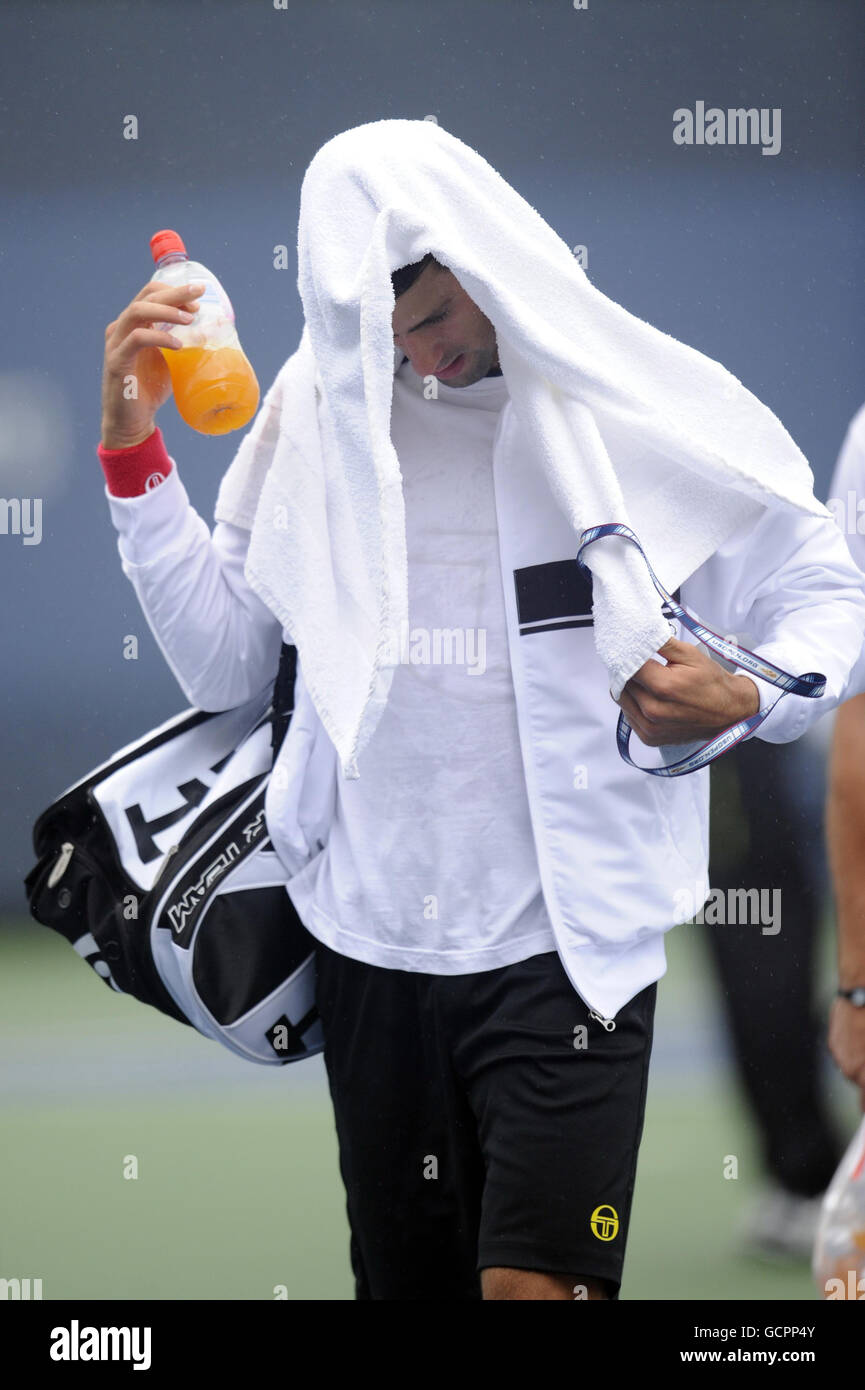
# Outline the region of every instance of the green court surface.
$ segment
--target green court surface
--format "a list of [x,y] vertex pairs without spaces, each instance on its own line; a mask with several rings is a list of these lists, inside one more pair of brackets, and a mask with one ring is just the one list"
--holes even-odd
[[[34,925],[0,931],[0,1049],[2,1053],[2,1156],[0,1160],[0,1278],[41,1278],[43,1299],[272,1299],[282,1285],[289,1300],[352,1299],[348,1236],[331,1114],[321,1058],[274,1070],[253,1066],[131,999],[113,995],[58,937]],[[807,1265],[766,1265],[740,1255],[738,1225],[760,1178],[748,1121],[730,1079],[696,928],[680,927],[668,939],[670,968],[660,987],[654,1058],[622,1293],[622,1299],[786,1300],[817,1297]],[[832,1083],[845,1130],[853,1131],[857,1107],[841,1080]],[[738,1159],[738,1179],[723,1177],[730,1154]]]

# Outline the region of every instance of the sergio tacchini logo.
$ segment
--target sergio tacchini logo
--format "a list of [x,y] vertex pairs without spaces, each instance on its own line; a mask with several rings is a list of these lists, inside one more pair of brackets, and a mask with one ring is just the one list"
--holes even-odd
[[596,1207],[590,1219],[591,1228],[596,1237],[603,1241],[611,1241],[616,1235],[619,1228],[619,1219],[616,1211],[612,1206],[603,1204]]

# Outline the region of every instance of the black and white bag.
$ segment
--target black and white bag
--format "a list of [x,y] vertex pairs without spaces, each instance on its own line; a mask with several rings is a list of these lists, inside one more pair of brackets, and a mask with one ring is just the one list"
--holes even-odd
[[315,1005],[314,941],[302,925],[286,890],[286,873],[269,840],[263,807],[272,764],[290,719],[296,660],[295,648],[284,646],[274,694],[233,710],[212,714],[190,709],[125,748],[66,791],[37,819],[33,845],[40,860],[24,881],[33,917],[63,935],[112,989],[132,995],[254,1062],[278,1066],[322,1051],[323,1039]]

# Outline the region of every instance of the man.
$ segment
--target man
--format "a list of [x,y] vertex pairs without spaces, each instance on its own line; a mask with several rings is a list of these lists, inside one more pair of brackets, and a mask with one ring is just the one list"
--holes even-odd
[[[830,1017],[829,1044],[834,1057],[845,1076],[859,1088],[861,1104],[865,1112],[865,854],[865,695],[857,694],[842,705],[835,717],[827,799],[827,837],[836,906],[838,937],[838,993]],[[865,570],[865,539],[858,529],[862,490],[865,483],[865,407],[860,409],[849,425],[830,487],[830,500],[855,562]]]
[[711,767],[710,876],[713,890],[724,902],[743,885],[755,885],[775,907],[772,923],[748,919],[703,926],[701,933],[717,974],[737,1078],[754,1127],[764,1179],[745,1204],[739,1220],[742,1251],[757,1258],[810,1260],[823,1197],[845,1148],[832,1106],[822,1047],[823,1022],[814,1000],[815,963],[825,902],[822,844],[825,759],[820,742],[827,719],[793,743],[773,744],[759,738],[745,740]]
[[[387,201],[424,172],[407,210],[446,194],[463,153],[445,133],[418,122],[384,122],[360,130],[375,151],[338,137],[312,163],[302,193],[300,251],[303,304],[319,372],[312,429],[298,423],[312,396],[307,338],[283,369],[223,485],[213,537],[192,509],[152,418],[168,392],[164,377],[132,403],[123,399],[122,379],[172,336],[147,324],[181,320],[193,291],[148,284],[107,330],[101,455],[123,563],[165,654],[191,702],[225,709],[266,688],[282,638],[297,645],[299,703],[268,792],[267,825],[289,873],[289,895],[317,944],[318,999],[350,1221],[358,1298],[600,1299],[618,1296],[643,1117],[657,980],[663,972],[662,931],[692,915],[705,869],[706,777],[663,782],[628,769],[617,753],[609,674],[591,644],[600,602],[576,564],[573,526],[531,462],[533,441],[550,423],[541,410],[531,440],[522,432],[534,401],[512,412],[511,395],[533,379],[531,355],[498,359],[522,340],[511,299],[489,299],[481,265],[474,299],[446,260],[429,252],[390,265],[390,429],[365,474],[361,465],[383,411],[380,394],[382,221]],[[771,658],[798,661],[802,647],[828,676],[827,705],[839,699],[865,624],[865,594],[831,521],[761,507],[690,574],[681,595],[721,632],[753,628]],[[643,743],[655,748],[705,738],[767,707],[765,682],[731,674],[690,643],[671,637],[623,685],[618,703]],[[340,698],[373,648],[377,606],[399,613],[399,541],[404,537],[411,631],[398,656],[364,669],[359,694],[376,707],[373,721]],[[313,818],[297,752],[311,727],[335,751],[333,783]],[[760,728],[781,741],[801,732],[819,702],[790,695]],[[322,262],[321,223],[335,222],[325,249],[339,251],[368,212],[366,251],[333,268]],[[519,208],[498,185],[483,205],[502,242]],[[531,288],[556,311],[535,222],[530,219],[535,269]],[[324,606],[354,562],[353,580],[328,618]],[[351,622],[344,643],[321,629]],[[416,246],[424,230],[398,234],[400,246]],[[516,253],[507,270],[512,291],[521,274]],[[487,175],[473,155],[469,188]],[[319,505],[328,525],[309,540]],[[479,295],[501,315],[502,328],[480,306]],[[407,153],[381,172],[402,139]],[[346,656],[343,682],[327,668]],[[395,193],[374,186],[392,171]],[[400,466],[388,477],[391,447]]]

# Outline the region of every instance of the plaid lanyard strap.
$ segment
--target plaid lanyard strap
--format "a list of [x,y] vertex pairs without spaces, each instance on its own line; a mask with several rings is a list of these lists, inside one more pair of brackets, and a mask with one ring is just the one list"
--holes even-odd
[[[677,619],[707,647],[730,662],[776,686],[785,694],[791,693],[810,698],[819,698],[825,691],[826,677],[814,671],[795,677],[748,650],[726,640],[700,623],[664,589],[654,572],[635,534],[621,522],[593,526],[582,533],[577,559],[582,568],[589,571],[581,556],[590,544],[606,536],[617,535],[632,543],[643,557],[655,588]],[[674,777],[694,772],[713,761],[759,727],[774,707],[775,702],[770,708],[749,717],[722,731],[689,755],[666,766],[641,768],[629,755],[629,742],[632,729],[623,711],[619,715],[616,736],[620,756],[630,765],[653,776]]]

